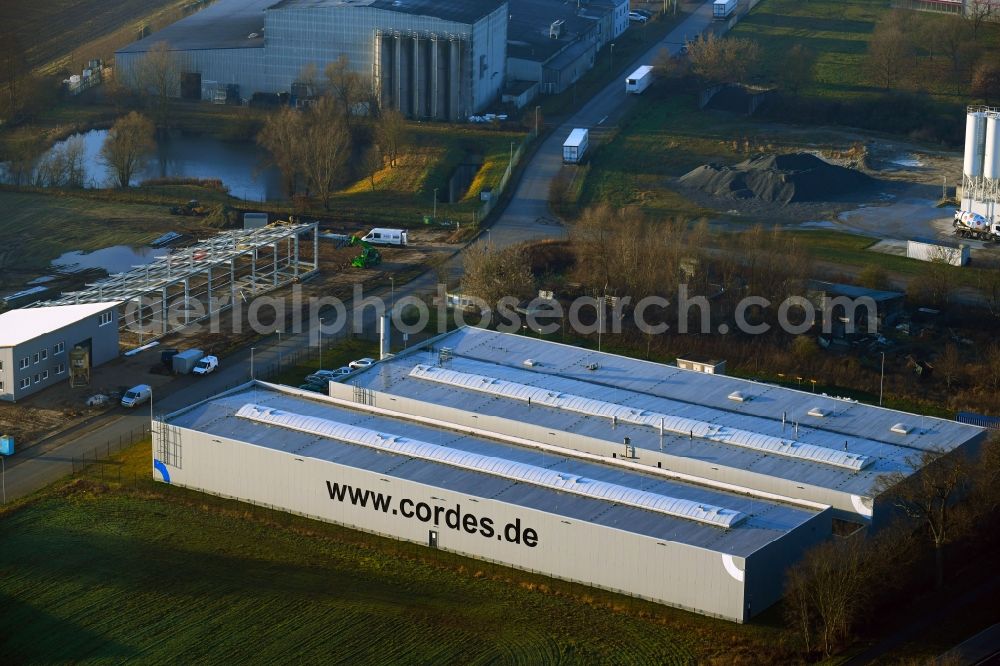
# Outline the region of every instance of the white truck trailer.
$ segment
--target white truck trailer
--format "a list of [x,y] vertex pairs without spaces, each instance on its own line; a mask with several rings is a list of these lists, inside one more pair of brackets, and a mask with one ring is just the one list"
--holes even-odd
[[723,20],[728,18],[735,10],[739,0],[715,0],[713,4],[713,20]]
[[652,82],[653,76],[653,67],[646,65],[638,68],[626,78],[626,85],[625,89],[627,94],[640,94],[647,89]]
[[571,131],[569,136],[563,145],[563,162],[566,164],[577,164],[581,163],[588,147],[589,143],[589,133],[587,129],[583,128],[576,128]]

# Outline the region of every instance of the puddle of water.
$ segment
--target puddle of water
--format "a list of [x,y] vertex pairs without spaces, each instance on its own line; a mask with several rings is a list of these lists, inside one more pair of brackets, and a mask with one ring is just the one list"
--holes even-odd
[[890,161],[890,163],[901,167],[910,168],[916,168],[923,167],[924,163],[920,160],[918,156],[911,153],[898,156]]
[[166,249],[155,249],[147,247],[133,247],[120,245],[105,248],[92,252],[74,251],[65,253],[52,262],[52,266],[61,270],[71,272],[95,268],[103,269],[110,274],[124,272],[135,266],[151,263],[155,258],[166,255],[170,252]]

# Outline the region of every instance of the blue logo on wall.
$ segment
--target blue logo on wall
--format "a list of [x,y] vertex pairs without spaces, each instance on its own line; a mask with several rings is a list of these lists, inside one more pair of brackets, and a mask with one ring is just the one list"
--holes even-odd
[[169,472],[166,467],[164,463],[154,458],[153,463],[153,467],[154,471],[159,471],[163,482],[167,483],[171,483]]

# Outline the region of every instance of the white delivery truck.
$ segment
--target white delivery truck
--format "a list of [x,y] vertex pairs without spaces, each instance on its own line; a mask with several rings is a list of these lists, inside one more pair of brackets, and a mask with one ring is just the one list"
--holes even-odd
[[571,131],[569,136],[563,145],[563,162],[566,164],[577,164],[581,163],[588,147],[589,139],[589,133],[587,129],[583,128],[576,128]]
[[729,17],[737,7],[738,0],[715,0],[713,4],[713,20],[723,20]]
[[639,94],[646,90],[652,82],[653,76],[653,66],[641,66],[626,78],[626,93]]
[[405,246],[407,245],[407,231],[400,229],[376,228],[371,231],[361,239],[370,244]]

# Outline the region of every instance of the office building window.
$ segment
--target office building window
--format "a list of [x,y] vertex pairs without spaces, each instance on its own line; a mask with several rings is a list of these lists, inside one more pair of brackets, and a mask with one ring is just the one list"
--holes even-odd
[[56,355],[64,352],[65,348],[65,342],[59,342],[54,346],[53,350],[53,354]]
[[59,363],[56,367],[55,373],[58,375],[60,374],[64,374],[66,369],[66,365],[63,363]]
[[48,353],[47,349],[44,349],[40,352],[41,356],[41,360],[46,360],[48,357]]
[[36,352],[33,356],[32,359],[34,364],[35,364],[39,363],[40,359],[40,354]]
[[49,375],[49,374],[48,370],[46,370],[41,373],[42,377],[41,378],[43,381],[48,379]]
[[19,367],[20,369],[24,369],[28,367],[30,363],[30,361],[29,357],[24,357],[20,362]]
[[100,314],[99,322],[99,326],[103,326],[111,323],[113,319],[113,313],[110,311]]
[[25,378],[21,379],[19,383],[19,388],[24,389],[29,387],[31,382],[30,383],[30,378]]

